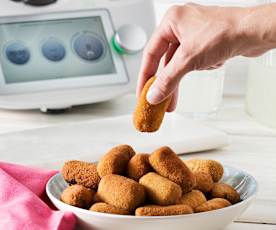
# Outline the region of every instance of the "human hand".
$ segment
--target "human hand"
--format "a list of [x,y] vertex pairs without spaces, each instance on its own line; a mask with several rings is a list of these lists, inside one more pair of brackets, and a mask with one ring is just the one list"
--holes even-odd
[[[230,7],[203,6],[190,3],[182,6],[174,6],[169,9],[162,21],[152,36],[146,48],[145,48],[137,86],[137,96],[139,96],[142,90],[144,85],[149,78],[156,74],[161,58],[164,57],[164,67],[150,89],[147,95],[148,102],[152,104],[157,104],[173,93],[173,96],[168,111],[172,111],[176,108],[178,86],[181,79],[185,74],[194,70],[207,70],[220,67],[226,60],[237,55],[254,56],[261,54],[267,50],[259,46],[253,38],[255,36],[246,36],[244,22],[250,10],[246,8]],[[246,29],[250,30],[250,26]]]

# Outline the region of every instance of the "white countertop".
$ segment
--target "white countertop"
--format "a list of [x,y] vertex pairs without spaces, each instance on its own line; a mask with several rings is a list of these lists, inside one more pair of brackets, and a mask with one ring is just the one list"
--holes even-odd
[[[203,122],[211,126],[215,127],[228,133],[231,138],[231,144],[223,149],[199,153],[191,154],[182,157],[187,158],[200,157],[216,159],[230,165],[234,165],[247,171],[255,177],[259,181],[260,190],[256,201],[237,221],[225,229],[230,230],[245,229],[255,230],[260,229],[269,230],[276,229],[276,135],[276,131],[265,127],[252,120],[244,111],[243,99],[239,97],[225,97],[222,107],[217,117]],[[109,117],[131,113],[135,104],[135,95],[127,95],[112,101],[91,105],[75,107],[67,113],[56,115],[49,115],[43,114],[38,111],[12,111],[0,110],[0,134],[3,135],[14,132],[39,128],[47,127],[84,121],[88,121],[105,117]],[[43,162],[38,166],[44,167],[50,167],[49,165],[43,166]],[[28,159],[26,156],[26,164],[28,164]],[[4,157],[5,152],[0,154]]]

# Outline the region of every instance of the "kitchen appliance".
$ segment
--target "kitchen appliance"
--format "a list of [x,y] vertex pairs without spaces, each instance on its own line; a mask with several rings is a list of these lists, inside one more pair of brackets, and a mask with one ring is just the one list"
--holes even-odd
[[13,1],[18,2],[22,2],[26,4],[37,6],[42,6],[46,5],[51,4],[57,1],[58,0],[10,0]]
[[36,7],[7,0],[1,1],[0,17],[0,108],[15,109],[57,109],[70,107],[76,105],[92,103],[108,100],[131,91],[135,88],[143,48],[155,25],[155,19],[153,5],[150,0],[60,0],[53,4],[41,7]]

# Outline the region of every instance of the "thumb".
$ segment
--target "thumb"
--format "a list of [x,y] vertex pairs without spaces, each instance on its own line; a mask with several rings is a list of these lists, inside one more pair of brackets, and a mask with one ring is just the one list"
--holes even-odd
[[147,94],[147,101],[151,104],[156,105],[154,104],[158,104],[165,100],[168,96],[170,96],[178,84],[173,78],[167,77],[165,76],[167,75],[161,75],[159,76],[158,76],[150,88]]
[[190,71],[190,65],[188,59],[184,58],[183,52],[183,48],[179,46],[171,60],[161,72],[159,76],[156,79],[150,88],[147,94],[147,101],[151,104],[155,105],[160,103],[163,101],[174,92],[183,76]]

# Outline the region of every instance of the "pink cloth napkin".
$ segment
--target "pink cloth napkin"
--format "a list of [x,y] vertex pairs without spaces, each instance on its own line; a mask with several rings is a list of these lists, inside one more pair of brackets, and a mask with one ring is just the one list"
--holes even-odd
[[57,171],[49,171],[12,164],[8,163],[0,162],[0,229],[13,230],[70,230],[75,228],[76,219],[73,213],[53,210],[46,204],[47,200],[45,194],[45,186],[50,177],[57,173]]

